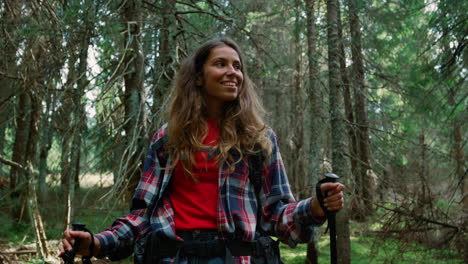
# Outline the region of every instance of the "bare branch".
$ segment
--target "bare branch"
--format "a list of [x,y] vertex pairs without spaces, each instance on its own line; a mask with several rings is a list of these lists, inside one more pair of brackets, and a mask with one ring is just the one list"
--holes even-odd
[[456,229],[457,231],[464,230],[461,227],[437,221],[421,216],[415,215],[410,212],[406,212],[402,210],[389,208],[380,204],[376,204],[376,206],[380,207],[386,210],[394,212],[398,214],[402,215],[418,220],[446,227]]
[[25,168],[20,164],[10,160],[3,158],[0,154],[0,162],[1,162],[5,164],[19,169],[27,172],[27,169]]
[[0,75],[4,76],[10,79],[20,80],[24,81],[26,79],[22,76],[20,76],[10,75],[1,71],[0,70]]

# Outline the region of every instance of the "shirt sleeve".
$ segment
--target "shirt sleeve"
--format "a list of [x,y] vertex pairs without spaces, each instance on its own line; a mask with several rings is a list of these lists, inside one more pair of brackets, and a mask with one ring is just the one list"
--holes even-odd
[[[148,213],[148,208],[157,193],[160,186],[161,168],[160,160],[154,148],[150,147],[146,157],[144,168],[134,195],[132,199],[132,205],[130,210],[130,214],[117,218],[110,227],[107,228],[106,231],[94,235],[100,241],[100,258],[107,257],[113,261],[125,258],[129,256],[133,253],[133,248],[135,241],[143,236],[150,228]],[[153,138],[151,146],[158,143],[162,136],[161,129]]]
[[272,152],[263,172],[264,175],[262,184],[261,197],[263,212],[260,223],[263,230],[267,230],[271,232],[283,242],[293,247],[300,243],[305,243],[310,242],[313,238],[313,230],[324,223],[325,218],[321,217],[316,217],[312,214],[311,207],[312,198],[296,201],[291,191],[289,183],[279,149],[277,139],[274,132],[270,130],[269,135],[272,142]]

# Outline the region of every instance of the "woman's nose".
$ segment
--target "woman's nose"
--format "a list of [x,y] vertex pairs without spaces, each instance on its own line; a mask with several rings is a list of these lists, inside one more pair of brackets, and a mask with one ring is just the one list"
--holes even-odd
[[231,75],[236,73],[236,70],[234,65],[228,65],[227,68],[227,74]]

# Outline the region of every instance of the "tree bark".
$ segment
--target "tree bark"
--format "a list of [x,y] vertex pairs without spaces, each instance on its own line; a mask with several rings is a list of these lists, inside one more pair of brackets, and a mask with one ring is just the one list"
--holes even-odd
[[[24,167],[28,164],[33,167],[36,161],[38,134],[38,128],[41,112],[41,104],[44,85],[45,58],[44,41],[41,36],[32,36],[27,39],[25,50],[20,68],[20,74],[25,77],[19,94],[18,109],[18,115],[15,120],[17,124],[12,161]],[[10,181],[12,192],[12,200],[20,200],[19,210],[13,213],[14,220],[21,221],[25,212],[28,213],[28,199],[29,195],[28,188],[28,176],[26,171],[15,166],[11,168],[10,175]]]
[[124,126],[126,145],[127,147],[124,154],[124,163],[125,179],[128,183],[127,190],[127,197],[131,197],[140,177],[141,167],[143,163],[144,153],[145,149],[144,144],[146,136],[146,113],[144,105],[145,99],[145,93],[143,88],[144,70],[144,59],[141,48],[142,13],[142,0],[130,0],[125,2],[123,9],[123,21],[126,26],[127,31],[125,43],[129,45],[126,47],[124,60],[128,73],[124,75],[125,90],[124,94],[125,116],[125,122]]
[[[315,25],[316,21],[315,16],[315,0],[306,0],[306,9],[305,11],[307,19],[307,45],[308,51],[307,55],[308,59],[308,79],[309,89],[308,89],[311,111],[311,126],[310,149],[310,177],[308,185],[313,187],[320,177],[321,171],[321,163],[322,159],[321,150],[322,135],[321,130],[322,125],[321,120],[322,113],[321,110],[321,103],[319,99],[320,92],[317,84],[317,67],[316,58],[318,57],[316,53],[316,42],[317,34]],[[320,253],[318,247],[319,230],[315,229],[313,242],[308,243],[305,264],[318,264],[318,257]]]
[[[334,172],[343,178],[339,181],[346,183],[350,181],[346,177],[350,175],[349,162],[347,155],[348,149],[346,139],[346,128],[343,105],[342,87],[340,87],[341,79],[339,67],[339,44],[340,42],[338,30],[338,0],[327,0],[327,23],[328,63],[329,77],[331,126],[332,146],[332,167]],[[341,264],[350,263],[350,237],[348,211],[347,206],[337,214],[337,239],[338,261]]]
[[[457,84],[456,83],[454,87],[450,87],[448,93],[448,102],[453,111],[454,114],[452,122],[452,139],[453,137],[452,152],[453,163],[455,166],[455,177],[458,182],[460,187],[460,191],[462,195],[462,202],[465,213],[468,213],[468,185],[465,164],[464,142],[463,137],[463,130],[464,118],[466,115],[466,113],[462,111],[458,113],[456,110],[457,104],[458,91],[462,86],[465,82],[460,82],[461,85]],[[454,79],[456,78],[453,73],[447,70],[444,74],[444,77],[448,79]],[[447,42],[444,42],[444,53],[451,54],[450,49]],[[444,35],[448,34],[445,31]]]
[[[65,228],[69,227],[71,221],[74,217],[73,207],[75,192],[79,187],[80,162],[82,139],[82,132],[86,125],[86,121],[85,104],[83,99],[85,94],[85,90],[89,82],[86,75],[87,71],[88,49],[90,44],[91,32],[94,26],[91,20],[91,14],[89,11],[85,11],[84,24],[81,29],[81,33],[79,37],[79,62],[76,70],[77,82],[76,80],[77,87],[73,92],[73,109],[71,125],[72,135],[69,171],[69,178],[67,188],[67,202]],[[92,3],[88,2],[86,6],[88,6],[88,10],[93,10]]]
[[[15,76],[16,72],[16,53],[18,45],[11,36],[12,36],[18,23],[20,8],[22,1],[4,0],[5,7],[2,16],[2,23],[0,37],[0,115],[0,155],[4,156],[5,136],[6,128],[12,121],[10,113],[11,113],[14,106],[11,99],[15,93],[15,86],[16,82],[8,76]],[[1,163],[0,166],[0,179],[5,175]]]
[[69,69],[66,83],[64,87],[64,91],[62,95],[60,104],[61,106],[57,111],[56,119],[54,121],[57,129],[61,137],[61,159],[60,163],[61,171],[61,184],[64,189],[66,189],[69,183],[71,167],[70,160],[70,143],[72,138],[71,119],[73,109],[74,101],[73,103],[74,88],[77,78],[75,66],[78,59],[76,55],[75,37],[72,33],[68,40],[67,49],[69,51],[68,64],[68,69]]
[[[88,51],[91,39],[91,33],[94,27],[92,19],[92,14],[88,11],[85,20],[85,24],[82,29],[82,33],[80,43],[79,63],[77,69],[77,76],[79,76],[77,82],[77,89],[74,95],[74,106],[75,106],[73,118],[73,135],[71,161],[71,179],[75,179],[75,188],[79,188],[79,183],[80,165],[82,133],[86,126],[85,100],[84,99],[86,89],[89,83],[87,77],[88,55]],[[88,1],[87,5],[89,10],[94,10],[92,1]]]
[[[357,171],[357,166],[359,158],[358,156],[357,143],[354,112],[350,90],[351,84],[349,78],[348,70],[346,66],[346,56],[343,33],[340,2],[338,2],[338,8],[337,12],[338,18],[338,37],[341,41],[339,43],[340,53],[339,57],[341,76],[341,84],[343,92],[345,115],[347,122],[347,130],[349,141],[350,162],[351,168],[351,175],[348,175],[353,178],[355,183],[354,186],[349,186],[348,190],[355,194],[361,184],[359,180],[359,175]],[[350,204],[352,214],[350,218],[362,219],[362,206],[358,206],[360,201],[353,199]]]
[[[16,131],[13,149],[12,161],[23,166],[25,165],[26,158],[27,144],[29,136],[29,128],[31,117],[31,101],[29,89],[27,85],[23,85],[22,89],[19,91],[18,112],[16,119]],[[23,194],[26,190],[26,176],[23,171],[13,166],[10,171],[10,180],[11,196],[12,200],[17,200],[24,196]],[[13,213],[14,219],[21,222],[24,208],[21,202],[21,207]]]
[[154,125],[152,126],[152,130],[157,129],[155,126],[162,117],[161,113],[163,102],[175,73],[174,67],[174,63],[176,60],[175,56],[176,56],[175,52],[177,47],[176,36],[176,21],[175,17],[176,5],[176,0],[163,0],[162,3],[161,26],[159,30],[159,46],[156,64],[155,66],[157,79],[156,77],[153,89],[153,103],[152,116]]
[[33,174],[33,168],[30,162],[28,161],[27,169],[28,179],[28,201],[29,211],[31,212],[31,216],[36,236],[36,247],[40,257],[44,260],[49,257],[49,251],[47,243],[47,239],[43,223],[41,214],[39,209],[39,205],[37,199],[36,188],[35,190],[37,176]]
[[[53,122],[56,116],[56,110],[57,97],[56,87],[62,77],[60,71],[63,67],[65,62],[65,56],[58,56],[64,52],[62,48],[62,34],[59,35],[51,36],[49,40],[50,44],[47,51],[49,55],[48,58],[48,73],[45,82],[45,86],[43,98],[44,98],[45,112],[42,116],[40,123],[39,161],[38,167],[39,173],[38,183],[39,201],[44,202],[47,195],[46,177],[48,172],[48,163],[47,161],[49,152],[52,146],[52,140],[54,135]],[[53,30],[59,30],[54,24]]]
[[374,210],[373,206],[374,198],[373,190],[374,190],[375,183],[373,182],[374,178],[370,176],[371,165],[370,164],[370,158],[369,125],[367,109],[367,90],[365,86],[364,69],[362,53],[362,45],[360,24],[358,12],[357,1],[355,0],[348,0],[349,18],[349,23],[351,35],[352,69],[352,82],[354,89],[356,119],[358,151],[358,174],[359,181],[356,181],[359,191],[356,198],[361,199],[364,206],[364,212],[367,215],[371,215]]
[[39,147],[39,173],[38,182],[39,198],[40,202],[45,201],[47,190],[46,179],[48,168],[47,161],[48,153],[51,148],[52,144],[52,133],[51,124],[49,120],[51,116],[50,114],[51,110],[55,108],[55,94],[51,92],[46,92],[45,96],[46,96],[45,100],[46,110],[41,120],[41,132]]
[[[55,134],[53,128],[53,124],[57,111],[55,111],[57,104],[58,94],[55,88],[60,81],[62,76],[60,71],[64,66],[66,57],[59,55],[64,53],[64,49],[62,48],[63,34],[51,36],[49,40],[49,45],[47,49],[48,57],[47,65],[48,73],[45,82],[44,96],[45,111],[41,119],[40,128],[39,157],[39,163],[38,167],[39,171],[38,185],[39,197],[40,202],[44,201],[47,193],[46,177],[48,172],[47,158],[52,145],[52,140]],[[60,28],[56,24],[52,25],[52,30],[60,31]]]
[[304,102],[302,78],[302,55],[301,57],[302,51],[300,33],[300,2],[296,0],[296,17],[294,33],[295,60],[295,69],[293,78],[293,92],[291,118],[293,121],[294,126],[293,133],[293,144],[292,155],[293,175],[292,175],[294,187],[294,192],[301,200],[304,196],[304,184],[307,173],[306,174],[303,149],[304,143],[303,129],[304,117]]
[[[466,174],[464,144],[462,129],[463,123],[462,112],[455,115],[452,122],[453,131],[452,129],[453,144],[452,151],[453,155],[453,159],[455,166],[455,177],[459,183],[462,200],[461,201],[463,214],[468,215],[468,178]],[[468,237],[462,233],[458,239],[457,243],[458,247],[462,249],[466,247],[468,241]],[[452,107],[456,107],[455,99],[456,97],[456,90],[452,88],[449,92],[449,103]],[[468,263],[468,254],[467,250],[464,250],[464,261]],[[462,226],[468,226],[468,220],[466,217],[463,221]]]

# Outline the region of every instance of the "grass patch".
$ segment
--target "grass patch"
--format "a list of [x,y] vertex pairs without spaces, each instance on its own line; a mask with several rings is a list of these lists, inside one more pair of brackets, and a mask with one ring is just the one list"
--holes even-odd
[[[464,264],[458,252],[450,250],[434,249],[429,249],[415,243],[403,244],[396,240],[390,239],[383,241],[373,236],[368,235],[359,237],[351,236],[351,264],[379,264],[384,263],[407,264]],[[306,257],[307,245],[301,244],[292,250],[287,245],[281,244],[281,256],[286,264],[303,264]],[[329,239],[327,235],[323,235],[320,239],[319,244],[319,263],[330,263],[330,258]]]

